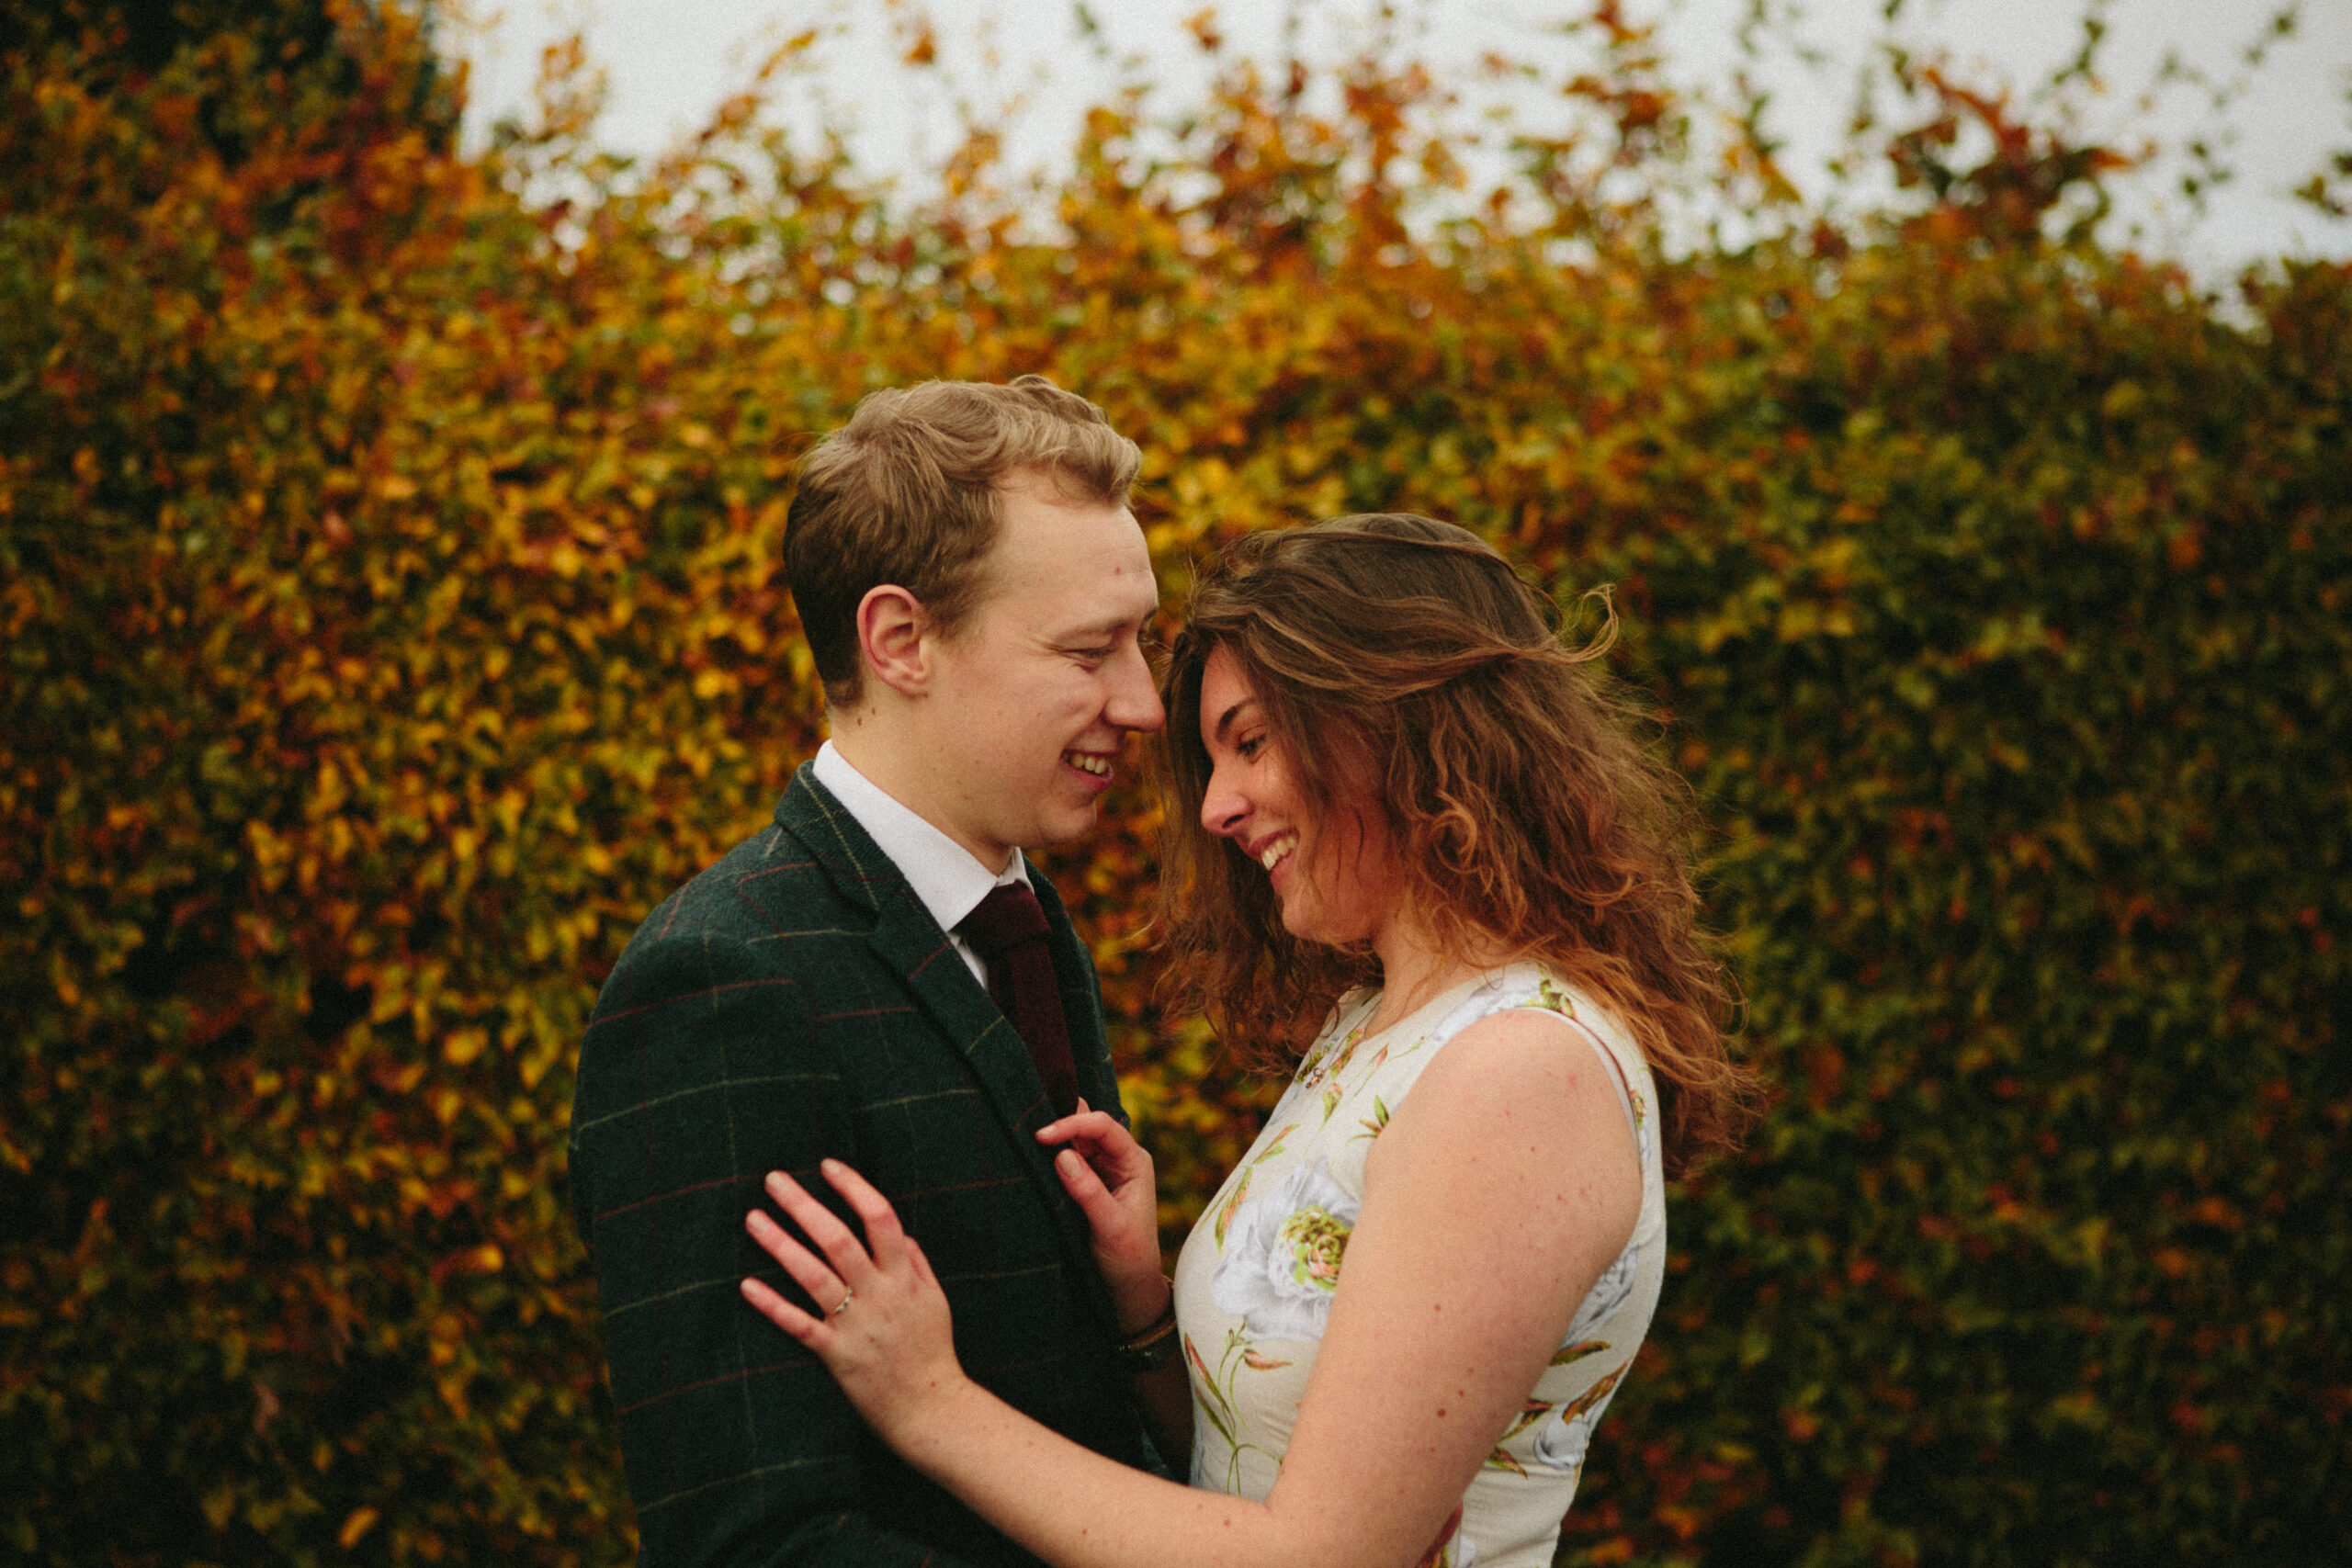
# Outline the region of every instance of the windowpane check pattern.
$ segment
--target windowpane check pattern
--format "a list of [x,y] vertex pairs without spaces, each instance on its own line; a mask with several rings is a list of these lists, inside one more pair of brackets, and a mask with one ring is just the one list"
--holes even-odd
[[[767,1170],[783,1169],[830,1201],[816,1166],[827,1156],[849,1161],[888,1197],[937,1269],[953,1306],[958,1354],[974,1378],[1023,1411],[1106,1454],[1140,1466],[1150,1462],[1125,1381],[1110,1359],[1114,1324],[1080,1215],[1033,1134],[1054,1116],[1027,1048],[886,856],[803,767],[767,827],[687,885],[648,917],[607,981],[583,1042],[571,1144],[571,1201],[597,1278],[613,1400],[647,1568],[690,1564],[1028,1562],[1028,1559],[872,1438],[817,1360],[743,1303],[737,1281],[752,1273],[808,1303],[742,1229]],[[1038,877],[1080,1090],[1093,1105],[1118,1107],[1091,964],[1049,884]]]

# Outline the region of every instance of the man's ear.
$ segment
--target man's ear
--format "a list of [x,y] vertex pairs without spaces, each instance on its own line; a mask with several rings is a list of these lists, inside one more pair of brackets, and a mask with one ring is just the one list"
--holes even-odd
[[933,621],[919,600],[910,592],[894,584],[880,584],[868,591],[858,606],[856,623],[861,656],[870,675],[893,690],[910,698],[925,693],[933,673],[932,647]]

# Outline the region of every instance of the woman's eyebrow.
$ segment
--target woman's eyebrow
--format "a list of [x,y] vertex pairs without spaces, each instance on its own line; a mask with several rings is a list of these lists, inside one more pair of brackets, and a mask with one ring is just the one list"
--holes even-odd
[[1244,698],[1228,707],[1216,722],[1214,733],[1217,740],[1223,740],[1227,731],[1242,710],[1253,705],[1255,698]]

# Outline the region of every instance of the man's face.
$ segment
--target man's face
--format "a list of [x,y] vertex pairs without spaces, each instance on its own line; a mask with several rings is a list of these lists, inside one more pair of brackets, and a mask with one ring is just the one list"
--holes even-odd
[[939,640],[925,738],[937,750],[931,772],[942,828],[992,869],[1002,865],[1014,847],[1069,842],[1091,829],[1127,732],[1158,730],[1165,717],[1138,638],[1159,604],[1156,581],[1143,533],[1125,508],[1065,499],[1048,476],[1022,471],[1000,486],[1001,530],[984,564],[982,598],[955,636]]

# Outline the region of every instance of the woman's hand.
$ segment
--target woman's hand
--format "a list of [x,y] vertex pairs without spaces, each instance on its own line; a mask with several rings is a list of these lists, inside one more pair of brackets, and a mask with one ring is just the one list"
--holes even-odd
[[755,1279],[743,1280],[741,1290],[750,1304],[821,1359],[865,1420],[887,1441],[905,1451],[919,1420],[945,1411],[967,1379],[954,1353],[949,1305],[918,1243],[905,1235],[888,1201],[850,1168],[830,1158],[820,1165],[822,1174],[861,1219],[865,1243],[784,1172],[771,1172],[764,1184],[770,1197],[823,1254],[820,1258],[762,1210],[746,1214],[746,1230],[827,1313],[814,1317]]
[[1111,1292],[1122,1335],[1136,1334],[1160,1319],[1169,1300],[1159,1248],[1156,1180],[1152,1158],[1114,1116],[1091,1109],[1080,1100],[1076,1112],[1048,1124],[1035,1134],[1041,1143],[1066,1145],[1055,1157],[1055,1171],[1090,1223],[1094,1257]]

